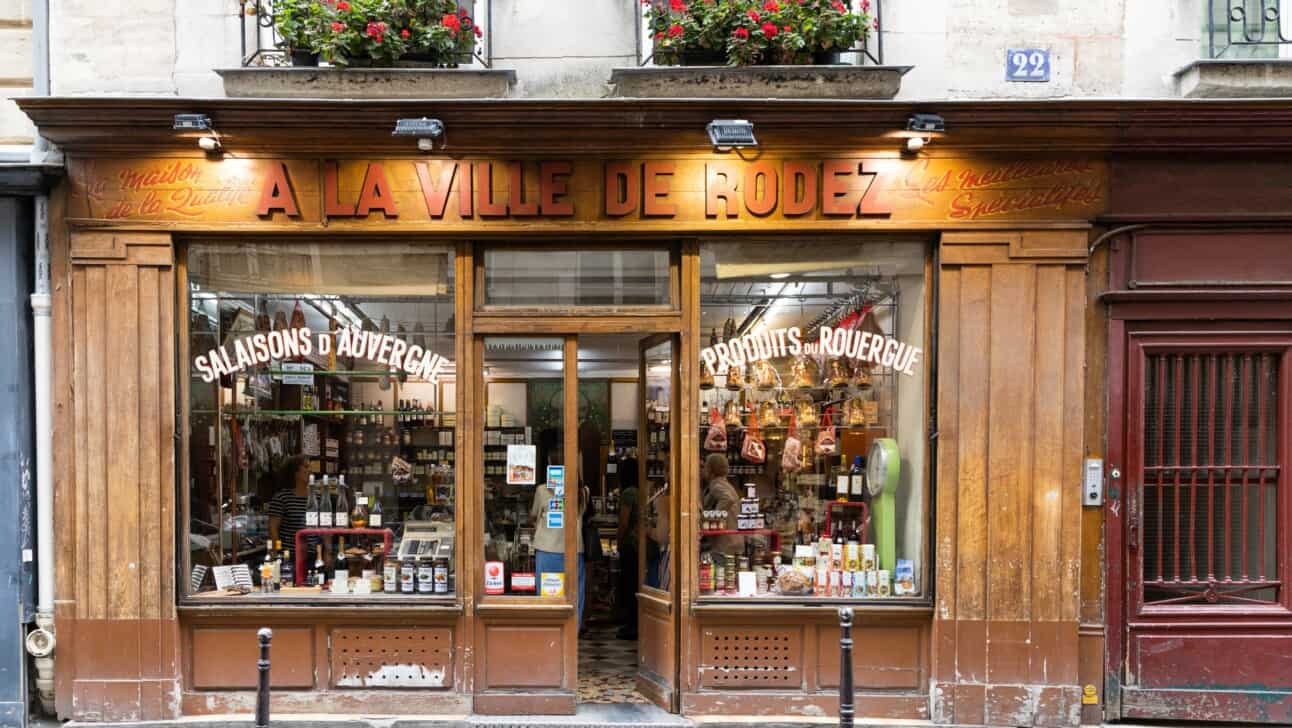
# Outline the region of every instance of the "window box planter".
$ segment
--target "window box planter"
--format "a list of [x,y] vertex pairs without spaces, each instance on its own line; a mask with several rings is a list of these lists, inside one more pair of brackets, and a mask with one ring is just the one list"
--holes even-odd
[[891,99],[899,92],[902,76],[913,67],[906,66],[800,65],[778,66],[668,66],[613,69],[611,77],[612,95],[620,97],[645,98],[827,98]]
[[502,98],[508,96],[516,80],[515,70],[506,69],[459,68],[455,69],[424,68],[251,67],[220,69],[215,70],[223,78],[225,94],[230,97],[255,98],[420,99]]

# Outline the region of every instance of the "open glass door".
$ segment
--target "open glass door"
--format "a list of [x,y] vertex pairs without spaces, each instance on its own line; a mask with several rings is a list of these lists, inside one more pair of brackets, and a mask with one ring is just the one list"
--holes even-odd
[[677,396],[679,389],[675,337],[669,333],[644,339],[640,346],[639,401],[641,405],[638,433],[640,526],[637,536],[639,587],[637,595],[638,625],[638,661],[637,688],[640,693],[664,709],[676,712],[678,708],[678,598],[672,525],[676,520],[677,494],[677,427]]

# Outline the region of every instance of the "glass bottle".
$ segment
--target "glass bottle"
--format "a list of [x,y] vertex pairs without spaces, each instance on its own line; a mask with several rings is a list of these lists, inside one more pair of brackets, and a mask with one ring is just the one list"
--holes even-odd
[[369,510],[367,504],[367,496],[356,493],[355,500],[355,505],[350,514],[350,523],[353,528],[364,528],[368,527],[369,521]]
[[321,488],[322,497],[320,502],[318,514],[318,528],[333,528],[333,507],[329,489],[328,478],[325,474],[322,479]]
[[337,489],[337,497],[335,506],[333,522],[335,528],[348,528],[350,511],[349,502],[346,494],[345,477],[341,474]]
[[307,486],[307,500],[305,510],[305,528],[319,528],[319,500],[317,496],[315,478],[313,474],[310,474]]
[[863,465],[861,456],[855,456],[854,460],[850,473],[850,495],[852,499],[859,502],[864,500],[865,492],[865,470]]
[[367,523],[369,528],[383,528],[383,511],[379,497],[373,496],[372,503],[367,515]]

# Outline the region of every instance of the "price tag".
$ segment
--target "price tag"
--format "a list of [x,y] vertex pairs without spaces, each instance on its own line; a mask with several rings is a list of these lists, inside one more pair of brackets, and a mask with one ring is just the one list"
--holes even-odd
[[1048,82],[1050,78],[1051,61],[1049,49],[1007,49],[1006,54],[1006,82]]

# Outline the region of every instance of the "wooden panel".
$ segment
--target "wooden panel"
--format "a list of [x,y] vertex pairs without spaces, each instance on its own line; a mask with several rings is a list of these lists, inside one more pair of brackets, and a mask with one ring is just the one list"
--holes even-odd
[[[191,687],[198,689],[220,689],[255,688],[258,680],[257,664],[259,649],[256,634],[258,626],[240,627],[196,627],[192,629],[185,661],[191,665]],[[314,659],[311,628],[270,625],[274,632],[271,651],[271,686],[275,688],[309,688],[314,686]]]
[[[927,625],[894,625],[854,628],[853,672],[855,688],[860,691],[876,689],[927,690],[926,670],[928,656]],[[818,687],[824,689],[838,689],[841,664],[838,629],[822,625],[817,631],[817,663]]]
[[452,687],[453,653],[453,631],[445,628],[413,628],[401,629],[360,627],[336,627],[330,631],[330,687],[351,689],[366,688],[446,689]]
[[[930,710],[936,722],[1070,725],[1079,719],[1078,642],[1082,534],[1079,484],[1085,451],[1086,363],[1085,277],[1082,265],[1064,263],[1063,257],[1084,258],[1087,233],[1075,230],[945,234],[940,276],[937,577],[938,603],[933,635],[935,684]],[[956,251],[989,250],[994,239],[1011,249],[1008,263],[997,256],[956,256]]]
[[[1148,635],[1132,635],[1129,647],[1129,670],[1136,678],[1136,687],[1152,689],[1169,689],[1187,685],[1189,690],[1223,689],[1246,690],[1292,690],[1292,637],[1285,631],[1246,631],[1235,634],[1219,634],[1212,632],[1175,631]],[[1224,669],[1204,669],[1210,665],[1215,665],[1222,654]]]
[[663,684],[671,684],[674,678],[676,646],[673,621],[667,609],[662,608],[656,600],[639,598],[638,641],[638,665],[640,670],[655,675]]
[[[67,285],[55,287],[57,298],[73,315],[58,332],[60,350],[67,352],[59,368],[57,389],[63,414],[56,435],[66,458],[69,483],[62,488],[59,508],[77,528],[59,529],[74,537],[77,568],[70,584],[60,584],[60,600],[75,616],[76,624],[59,623],[78,638],[64,642],[58,666],[63,686],[71,679],[72,700],[59,705],[66,717],[91,717],[98,720],[140,720],[173,718],[178,714],[179,663],[173,570],[174,518],[174,275],[168,235],[74,236],[68,242]],[[133,702],[120,700],[128,692]]]
[[565,683],[564,634],[566,630],[563,626],[512,625],[485,625],[484,659],[485,671],[483,683],[478,689],[489,690],[504,688],[561,688]]
[[1292,231],[1230,230],[1219,232],[1195,230],[1140,231],[1132,236],[1129,273],[1131,287],[1200,285],[1205,286],[1255,284],[1292,286],[1292,257],[1287,254],[1292,245]]
[[742,625],[705,627],[702,631],[700,650],[701,687],[765,690],[801,689],[803,685],[802,663],[803,631],[801,627],[778,627],[752,623]]

